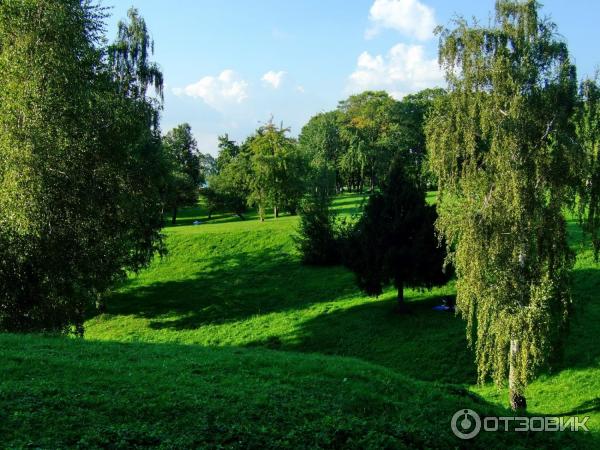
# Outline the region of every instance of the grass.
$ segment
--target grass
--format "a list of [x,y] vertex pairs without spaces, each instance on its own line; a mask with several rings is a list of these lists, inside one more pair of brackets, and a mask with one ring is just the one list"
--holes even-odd
[[[126,444],[173,446],[249,446],[366,447],[397,446],[443,448],[466,445],[449,434],[449,419],[457,409],[469,407],[482,412],[505,413],[507,393],[492,386],[475,386],[476,374],[472,353],[466,346],[463,321],[451,314],[431,309],[454,291],[453,285],[427,292],[408,290],[407,297],[413,311],[408,317],[393,314],[394,294],[391,289],[378,298],[367,298],[355,288],[352,275],[340,267],[319,268],[302,266],[291,236],[297,225],[297,217],[284,216],[261,223],[250,214],[245,222],[224,213],[208,221],[201,207],[181,212],[178,225],[165,230],[170,254],[121,286],[108,298],[107,313],[90,318],[86,324],[86,341],[1,336],[2,357],[10,363],[0,369],[0,411],[17,411],[16,417],[0,415],[0,436],[9,429],[12,446],[22,446],[28,440],[41,447],[84,445],[78,439],[87,438],[91,446]],[[564,357],[558,366],[532,383],[528,390],[529,412],[547,415],[590,415],[591,436],[577,436],[574,446],[586,446],[600,439],[600,349],[595,342],[600,329],[599,276],[589,247],[573,222],[569,229],[578,256],[573,285],[575,311]],[[539,433],[524,437],[506,433],[485,433],[469,443],[475,447],[506,448],[572,445],[565,438]],[[340,215],[358,213],[361,196],[347,194],[337,198],[334,207]],[[62,403],[77,419],[55,417],[52,399],[73,399]],[[83,422],[97,425],[77,425],[70,436],[59,426]],[[130,408],[142,411],[133,419],[125,419]],[[199,365],[199,376],[193,376],[194,364]],[[196,218],[204,223],[191,225]]]

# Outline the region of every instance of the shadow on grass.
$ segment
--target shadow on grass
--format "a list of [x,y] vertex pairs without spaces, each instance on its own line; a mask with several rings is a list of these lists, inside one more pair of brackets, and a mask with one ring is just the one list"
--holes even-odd
[[113,294],[107,303],[107,313],[114,315],[131,315],[151,320],[149,327],[155,329],[190,330],[209,324],[220,324],[242,320],[258,315],[287,310],[300,310],[312,304],[339,299],[354,291],[351,275],[340,268],[320,268],[301,266],[293,256],[271,249],[263,252],[241,253],[234,256],[205,258],[198,262],[198,271],[186,280],[160,282],[128,289],[127,285],[119,292]]
[[597,340],[600,333],[600,299],[597,295],[600,291],[600,269],[586,268],[573,271],[572,291],[574,306],[570,323],[570,330],[564,350],[564,358],[558,368],[578,368],[597,367],[600,361],[600,345]]
[[600,397],[590,400],[586,401],[569,411],[557,414],[552,414],[552,416],[561,417],[581,415],[594,412],[600,411]]
[[439,305],[444,295],[425,293],[409,302],[411,313],[402,315],[395,311],[395,298],[378,299],[345,309],[338,309],[304,322],[292,335],[282,339],[273,337],[249,344],[285,350],[315,352],[360,358],[398,371],[413,378],[425,381],[438,381],[460,384],[472,384],[477,380],[473,354],[467,347],[463,321],[452,313],[432,310],[434,306]]

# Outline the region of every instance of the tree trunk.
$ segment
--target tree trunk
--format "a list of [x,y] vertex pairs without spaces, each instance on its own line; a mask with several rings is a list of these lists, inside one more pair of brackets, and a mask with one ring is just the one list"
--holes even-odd
[[405,302],[404,295],[404,286],[403,282],[398,282],[397,285],[398,292],[397,293],[397,312],[401,313],[402,314],[409,312],[409,309]]
[[211,220],[212,212],[211,210],[208,210],[208,215],[207,220]]
[[525,411],[527,406],[526,399],[524,395],[524,387],[520,379],[517,368],[517,358],[519,357],[520,349],[520,340],[512,339],[510,343],[509,366],[509,398],[511,409],[514,411]]
[[274,217],[277,218],[279,217],[279,211],[277,206],[274,206]]
[[174,207],[173,209],[172,220],[172,224],[174,225],[176,224],[177,214],[177,207]]

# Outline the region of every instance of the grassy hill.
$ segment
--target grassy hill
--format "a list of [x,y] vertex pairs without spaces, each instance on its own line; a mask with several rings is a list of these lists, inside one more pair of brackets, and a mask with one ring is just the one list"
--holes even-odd
[[[463,321],[452,314],[431,310],[446,295],[453,294],[453,285],[427,292],[407,291],[413,313],[404,317],[393,313],[394,293],[390,290],[377,299],[366,297],[355,288],[351,274],[341,267],[319,268],[302,266],[291,236],[297,225],[297,217],[283,217],[262,222],[221,215],[208,222],[201,208],[184,211],[177,226],[165,229],[170,254],[124,284],[108,298],[106,314],[90,317],[86,324],[86,342],[64,339],[0,336],[0,356],[9,363],[0,368],[0,435],[7,433],[13,446],[31,445],[46,447],[88,445],[195,446],[222,443],[227,447],[251,446],[398,447],[448,448],[468,445],[451,436],[449,422],[454,411],[467,407],[492,414],[506,413],[506,393],[490,386],[477,387],[473,356],[466,346]],[[574,275],[575,309],[571,332],[562,361],[530,386],[528,394],[530,412],[547,415],[590,415],[591,436],[577,436],[577,445],[598,441],[600,429],[600,348],[596,343],[600,325],[600,278],[589,248],[574,222],[570,228],[572,242],[579,254]],[[492,432],[467,443],[471,446],[492,448],[568,446],[574,436],[560,437],[539,433],[528,436]],[[335,209],[342,215],[356,212],[362,198],[347,194],[336,199]],[[199,217],[203,224],[191,225]]]
[[[0,335],[0,356],[3,362],[0,384],[0,431],[3,447],[54,448],[125,448],[148,447],[179,448],[357,448],[452,448],[460,444],[449,429],[449,419],[459,408],[471,408],[483,414],[500,415],[508,412],[487,404],[461,388],[415,381],[394,371],[353,359],[272,351],[263,349],[211,348],[196,346],[108,343],[30,336]],[[488,433],[469,443],[471,448],[544,447],[574,448],[588,442],[580,437],[537,433],[519,436],[507,433],[495,434]]]

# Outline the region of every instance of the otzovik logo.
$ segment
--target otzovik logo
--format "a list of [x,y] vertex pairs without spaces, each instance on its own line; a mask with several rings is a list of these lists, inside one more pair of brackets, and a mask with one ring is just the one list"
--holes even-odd
[[470,409],[461,409],[454,414],[451,420],[451,428],[453,432],[458,438],[466,440],[476,437],[482,430],[486,432],[508,431],[521,432],[552,432],[569,430],[570,431],[590,431],[585,423],[589,420],[589,416],[581,418],[576,416],[570,417],[543,417],[539,416],[525,417],[486,417],[482,420],[480,416],[474,411]]
[[478,435],[481,429],[481,420],[478,414],[474,411],[470,409],[464,409],[456,412],[452,418],[451,423],[451,427],[454,434],[461,439],[471,439]]

